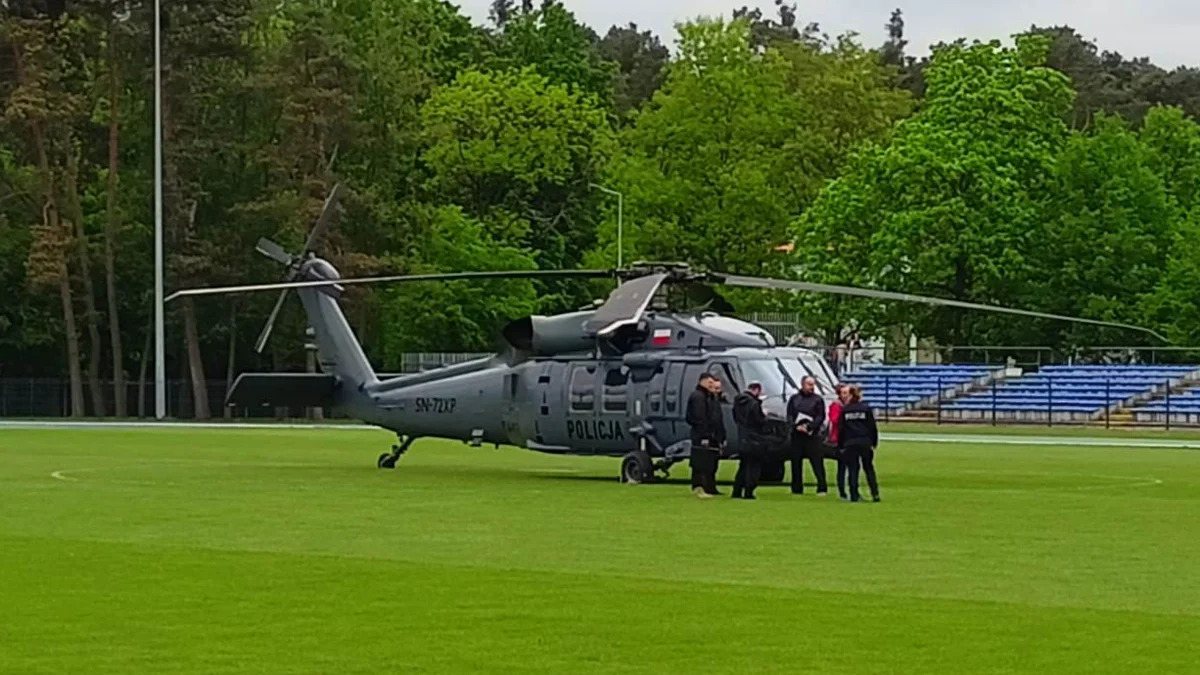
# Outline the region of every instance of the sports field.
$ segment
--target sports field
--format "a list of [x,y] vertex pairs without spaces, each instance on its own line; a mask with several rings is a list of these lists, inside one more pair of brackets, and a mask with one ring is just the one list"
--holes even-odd
[[391,439],[377,430],[0,430],[0,672],[5,673],[652,673],[1200,673],[1200,450],[890,443],[878,453],[884,503],[855,505],[763,487],[758,502],[693,499],[685,483],[626,487],[615,482],[617,460],[554,457],[431,441],[417,443],[393,472],[373,467]]

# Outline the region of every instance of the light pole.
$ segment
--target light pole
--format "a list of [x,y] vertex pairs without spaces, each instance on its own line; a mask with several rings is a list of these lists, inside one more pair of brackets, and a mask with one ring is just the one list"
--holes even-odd
[[154,7],[155,28],[154,33],[154,86],[155,90],[154,131],[154,157],[155,171],[154,182],[155,236],[155,282],[154,320],[155,342],[155,418],[161,420],[166,417],[166,394],[164,328],[163,240],[162,148],[162,127],[161,34],[162,29],[160,0],[155,0]]
[[590,188],[596,189],[611,195],[615,195],[618,199],[618,231],[617,236],[618,240],[617,263],[618,268],[623,267],[623,248],[622,244],[623,232],[623,194],[615,190],[593,183],[589,183]]

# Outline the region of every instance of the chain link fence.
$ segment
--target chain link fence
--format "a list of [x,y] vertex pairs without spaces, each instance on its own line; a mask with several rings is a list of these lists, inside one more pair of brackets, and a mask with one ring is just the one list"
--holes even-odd
[[[1200,363],[1200,347],[1134,347],[1078,348],[1068,355],[1047,347],[1007,346],[925,346],[915,349],[889,351],[883,345],[857,349],[807,343],[802,345],[819,353],[831,363],[840,377],[850,377],[863,366],[876,363],[929,364],[968,364],[1015,368],[1030,372],[1054,364],[1103,364],[1110,365]],[[920,406],[897,405],[890,386],[885,382],[879,403],[887,418],[916,419],[937,423],[1014,424],[1096,424],[1106,426],[1200,426],[1200,410],[1185,409],[1174,395],[1178,385],[1162,387],[1158,409],[1113,417],[1110,408],[1094,416],[1060,415],[1050,403],[1045,411],[1029,411],[1025,414],[1007,414],[996,395],[990,399],[997,404],[968,414],[952,407],[948,399],[939,397]],[[71,416],[71,391],[67,378],[0,378],[0,418],[65,418]],[[209,381],[204,388],[212,417],[232,419],[332,419],[338,416],[318,409],[259,407],[228,408],[224,405],[227,389],[225,381]],[[487,353],[412,353],[402,355],[396,372],[381,373],[381,377],[425,371],[491,356]],[[195,418],[194,394],[189,381],[176,379],[167,381],[167,408],[169,417],[184,419]],[[139,383],[135,381],[126,383],[127,416],[131,418],[153,418],[155,391],[154,381]],[[762,314],[743,317],[771,331],[779,343],[788,344],[801,335],[795,314]],[[114,412],[112,382],[101,382],[105,411],[98,413],[85,380],[83,396],[86,417],[110,417]]]

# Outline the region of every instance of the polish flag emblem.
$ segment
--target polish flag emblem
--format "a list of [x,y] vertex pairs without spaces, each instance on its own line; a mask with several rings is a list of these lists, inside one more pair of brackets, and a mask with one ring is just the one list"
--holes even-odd
[[666,345],[670,343],[671,329],[667,328],[662,329],[656,329],[654,332],[652,341],[653,345]]

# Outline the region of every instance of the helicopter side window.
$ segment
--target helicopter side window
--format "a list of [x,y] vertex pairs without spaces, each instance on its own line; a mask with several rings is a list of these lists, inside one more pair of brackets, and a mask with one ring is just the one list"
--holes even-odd
[[677,411],[680,394],[687,395],[686,384],[683,380],[685,368],[684,364],[680,363],[671,363],[668,367],[666,383],[664,387],[665,411],[669,413],[674,413]]
[[721,362],[713,362],[709,367],[707,372],[720,381],[724,392],[730,396],[734,395],[738,390],[737,380],[734,376],[729,364]]
[[628,387],[629,373],[621,369],[611,369],[606,372],[603,393],[603,411],[621,413],[627,411]]
[[573,370],[569,389],[570,401],[570,411],[575,412],[593,412],[595,405],[595,372],[584,367],[578,367]]

